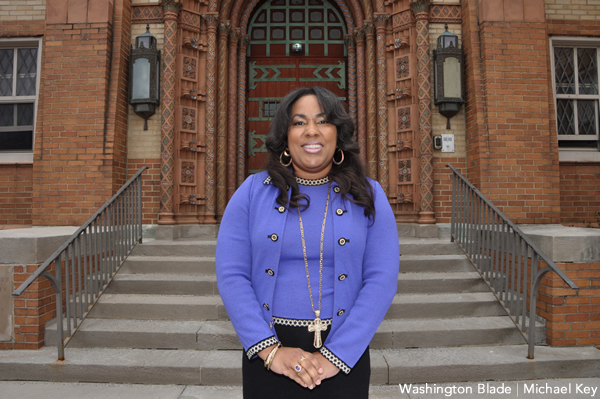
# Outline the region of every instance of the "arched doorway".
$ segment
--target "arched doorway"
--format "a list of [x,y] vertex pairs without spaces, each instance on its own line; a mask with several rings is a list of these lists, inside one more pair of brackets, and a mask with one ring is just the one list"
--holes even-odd
[[[369,0],[331,0],[236,0],[206,3],[195,0],[181,0],[179,14],[169,11],[165,26],[165,47],[169,44],[169,57],[164,57],[166,82],[162,101],[163,117],[161,143],[161,184],[159,224],[218,223],[229,200],[248,174],[261,169],[264,157],[264,138],[278,102],[293,87],[319,84],[329,88],[346,101],[356,128],[361,158],[367,167],[369,176],[379,181],[391,203],[398,221],[432,223],[432,160],[430,116],[428,14],[425,3],[402,0],[394,3],[390,13],[372,11]],[[303,45],[302,53],[294,53],[291,46],[297,42]],[[421,105],[426,118],[420,122]]]
[[347,51],[344,41],[346,34],[346,25],[338,8],[325,0],[268,0],[256,9],[251,17],[248,32],[249,39],[247,65],[248,88],[247,105],[247,144],[246,173],[251,174],[262,170],[266,156],[265,141],[267,129],[280,101],[291,89],[319,85],[331,90],[343,101],[347,102]]

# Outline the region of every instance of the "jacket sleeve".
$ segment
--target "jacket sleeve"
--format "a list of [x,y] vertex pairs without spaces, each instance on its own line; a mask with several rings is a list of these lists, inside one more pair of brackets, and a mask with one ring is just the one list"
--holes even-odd
[[383,190],[378,183],[372,182],[374,190],[375,213],[375,222],[367,225],[367,235],[362,267],[362,286],[355,301],[342,325],[328,336],[325,344],[320,351],[325,357],[344,372],[349,373],[366,349],[388,310],[391,303],[397,291],[397,285],[399,269],[399,242],[395,217]]
[[263,319],[261,306],[252,287],[252,264],[250,220],[249,221],[252,187],[255,177],[249,177],[234,194],[228,204],[221,222],[217,241],[216,256],[216,268],[218,289],[229,317],[248,357],[252,358],[260,351],[278,342],[268,323]]

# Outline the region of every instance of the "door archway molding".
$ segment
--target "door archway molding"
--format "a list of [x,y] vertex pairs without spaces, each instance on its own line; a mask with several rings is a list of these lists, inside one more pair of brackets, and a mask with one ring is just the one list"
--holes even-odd
[[[332,0],[342,12],[349,36],[346,41],[348,48],[348,89],[349,110],[358,129],[358,141],[361,148],[361,155],[371,177],[380,181],[387,193],[387,112],[385,112],[387,67],[385,45],[386,41],[385,18],[373,15],[373,7],[370,1],[348,0]],[[218,76],[217,97],[216,144],[212,170],[216,172],[215,187],[208,187],[212,183],[207,179],[207,192],[215,191],[216,219],[220,220],[228,201],[245,178],[245,133],[244,128],[246,121],[245,97],[247,80],[245,76],[246,62],[245,49],[248,42],[247,34],[250,17],[260,0],[224,1],[219,12],[218,59],[218,71],[214,75]],[[383,8],[383,2],[379,1],[378,8]]]
[[[175,150],[174,171],[165,177],[175,181],[175,191],[162,193],[160,223],[214,223],[220,220],[229,199],[245,178],[247,63],[246,57],[248,25],[252,12],[256,11],[258,0],[232,0],[221,3],[211,0],[208,6],[195,0],[183,0],[180,4],[178,33],[165,28],[165,37],[177,43],[177,62],[170,60],[173,67],[177,67],[177,92],[174,101],[178,126],[174,126],[174,137],[197,137],[203,144],[198,146],[176,143],[182,150]],[[405,55],[395,45],[409,30],[416,31],[415,14],[419,13],[419,37],[425,42],[428,35],[427,10],[431,0],[417,0],[407,7],[392,10],[392,4],[384,5],[382,0],[372,3],[368,0],[332,0],[340,10],[348,32],[346,39],[348,63],[347,77],[349,109],[357,127],[359,146],[370,176],[379,181],[394,206],[408,216],[399,216],[401,221],[413,221],[417,202],[430,213],[418,221],[425,223],[432,221],[430,202],[431,184],[426,184],[420,194],[413,194],[415,207],[403,212],[405,204],[411,204],[411,192],[402,192],[394,178],[399,167],[396,153],[420,145],[419,141],[396,143],[397,135],[407,129],[396,120],[401,110],[413,110],[413,129],[418,126],[418,105],[427,101],[426,96],[407,108],[406,98],[398,100],[397,91],[405,86],[404,81],[396,78],[396,69]],[[191,87],[188,80],[182,83],[182,58],[197,59],[201,81],[197,81],[203,92],[192,102],[184,87]],[[193,130],[181,130],[180,121],[184,107],[197,111],[197,121]],[[412,184],[417,185],[431,159],[430,151],[413,176]],[[198,151],[198,157],[177,158],[182,151]],[[427,62],[419,63],[419,76],[426,76]],[[416,59],[416,45],[411,40],[411,60]],[[194,37],[201,43],[196,47],[188,41]],[[430,128],[420,134],[425,140],[430,134]],[[183,171],[194,175],[194,179],[183,176]],[[164,158],[170,150],[165,148],[160,154]],[[392,125],[388,124],[388,111],[393,119]],[[388,133],[394,137],[388,147]],[[417,76],[410,76],[411,82],[417,82]],[[171,203],[175,204],[173,212],[169,212]],[[417,87],[413,87],[413,96],[417,95]],[[393,18],[386,14],[385,10],[393,14]],[[419,50],[426,51],[424,46],[419,46]]]

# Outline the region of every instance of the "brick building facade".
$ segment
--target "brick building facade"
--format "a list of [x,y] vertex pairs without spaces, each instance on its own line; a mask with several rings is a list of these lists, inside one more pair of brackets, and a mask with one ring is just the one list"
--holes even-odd
[[[261,4],[178,2],[167,12],[170,2],[41,0],[37,2],[8,1],[0,9],[0,40],[4,53],[35,50],[35,65],[26,65],[36,87],[26,96],[5,92],[2,99],[6,111],[27,113],[24,101],[33,104],[31,141],[18,144],[28,149],[0,148],[0,225],[80,225],[140,166],[147,165],[144,221],[148,224],[217,223],[230,194],[250,170],[246,147],[257,140],[246,135],[251,117],[237,107],[235,95],[241,89],[243,100],[249,91],[248,82],[236,81],[242,45],[258,53],[251,31],[251,13],[261,8]],[[585,73],[597,74],[596,59],[600,29],[600,7],[589,0],[564,4],[556,1],[399,1],[389,5],[335,2],[340,17],[346,20],[346,94],[349,109],[356,121],[364,158],[371,174],[385,186],[400,222],[449,222],[449,182],[446,164],[451,162],[517,223],[558,223],[583,225],[598,222],[599,173],[597,100],[592,93],[582,101],[556,97],[556,48],[588,49],[594,53]],[[159,113],[150,119],[147,131],[127,103],[129,48],[148,23],[166,57],[165,19],[172,12],[176,28],[171,30],[174,59],[162,67],[172,68],[173,94],[164,88],[166,82],[163,69],[163,98]],[[466,104],[446,130],[446,120],[433,104],[432,56],[420,67],[417,52],[434,50],[445,23],[459,37],[465,56]],[[434,150],[429,136],[453,134],[455,146],[454,153]],[[182,59],[198,60],[198,76],[190,81],[181,77]],[[198,113],[197,123],[186,131],[178,121],[188,109]],[[201,143],[193,157],[187,155],[184,140]],[[194,183],[182,183],[179,175],[193,168]],[[181,94],[192,86],[201,93],[193,100]],[[580,117],[592,128],[579,134]],[[10,120],[3,129],[6,143],[11,132]],[[191,193],[202,199],[191,205],[188,198]],[[199,40],[195,49],[188,45],[191,39]],[[406,73],[401,74],[395,69],[406,64]],[[6,55],[4,76],[10,76]],[[429,79],[423,88],[418,76]],[[419,17],[429,23],[418,28]],[[409,125],[399,120],[409,115]],[[590,138],[586,141],[567,140],[573,138]],[[374,118],[376,109],[386,109]],[[560,116],[554,109],[560,103]]]
[[[357,127],[357,139],[370,175],[380,181],[387,193],[399,223],[449,223],[451,182],[447,164],[451,163],[516,223],[590,225],[600,222],[600,157],[599,114],[600,6],[596,0],[391,0],[274,0],[267,2],[236,0],[13,0],[0,3],[0,225],[66,226],[83,224],[136,170],[145,165],[143,224],[217,224],[233,191],[254,168],[263,150],[264,124],[280,95],[268,94],[300,85],[322,84],[339,91]],[[128,104],[130,46],[147,27],[157,39],[162,58],[161,105],[144,130],[144,122]],[[434,104],[433,52],[446,23],[464,50],[465,104],[449,125]],[[598,264],[591,264],[587,282],[590,292],[586,310],[598,313]],[[454,152],[434,149],[433,136],[452,134]],[[311,49],[300,55],[290,54],[287,46],[296,39]],[[296,62],[295,75],[285,75],[290,70],[287,59]],[[572,343],[557,332],[551,339]],[[311,8],[322,13],[293,13]]]

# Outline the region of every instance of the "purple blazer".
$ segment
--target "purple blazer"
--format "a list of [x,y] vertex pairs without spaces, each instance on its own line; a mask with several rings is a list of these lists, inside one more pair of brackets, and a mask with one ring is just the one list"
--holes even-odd
[[[376,215],[374,223],[364,215],[364,208],[342,198],[336,183],[331,184],[331,209],[341,208],[347,211],[339,217],[332,217],[334,235],[336,242],[334,253],[334,314],[330,332],[320,352],[345,373],[349,373],[367,347],[386,313],[396,293],[399,269],[399,243],[395,217],[383,190],[377,182],[369,180],[373,187]],[[281,252],[286,220],[286,210],[276,202],[279,190],[271,184],[267,172],[262,172],[249,177],[234,194],[226,209],[219,230],[216,253],[216,265],[218,289],[235,330],[249,358],[278,341],[273,325],[271,308]],[[306,280],[297,282],[305,287]]]

